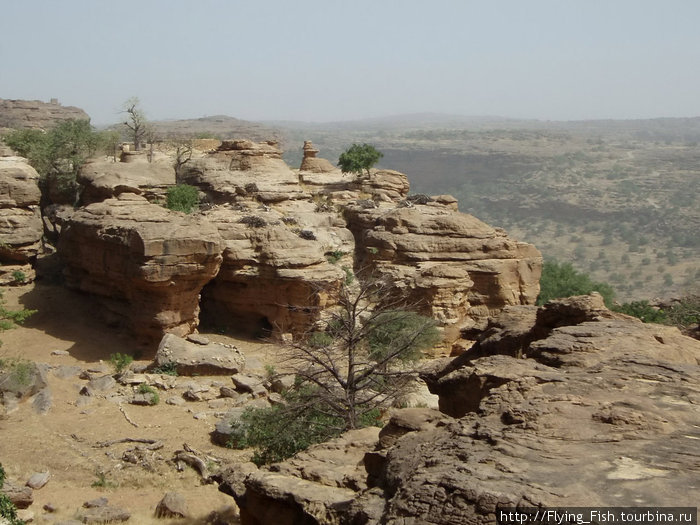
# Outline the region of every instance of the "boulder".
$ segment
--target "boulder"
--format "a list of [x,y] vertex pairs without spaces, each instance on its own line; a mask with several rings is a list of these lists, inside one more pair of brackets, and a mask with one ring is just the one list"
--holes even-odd
[[44,472],[36,473],[32,474],[26,483],[27,486],[35,490],[40,489],[45,486],[48,482],[50,478],[50,472],[46,471]]
[[80,522],[87,524],[98,524],[128,521],[131,516],[130,512],[119,507],[108,505],[102,506],[89,508],[80,512]]
[[113,162],[109,160],[93,160],[83,165],[77,178],[78,183],[82,185],[81,203],[85,205],[116,197],[123,193],[132,193],[142,195],[147,198],[163,197],[166,193],[168,187],[175,184],[175,172],[170,158],[166,156],[154,158],[153,162],[148,162],[146,156],[141,156],[140,162]]
[[174,366],[178,374],[183,376],[200,375],[228,375],[237,373],[243,370],[245,366],[245,357],[238,349],[229,345],[214,343],[203,345],[190,342],[173,334],[165,334],[160,343],[155,358],[154,364],[155,368]]
[[99,297],[111,319],[126,324],[141,340],[158,342],[166,332],[184,335],[193,331],[199,322],[199,294],[202,288],[218,271],[221,262],[219,234],[213,226],[200,218],[171,211],[148,202],[145,198],[125,192],[116,198],[87,206],[74,213],[64,227],[59,244],[59,252],[66,265],[64,272],[67,286]]
[[329,173],[338,169],[327,160],[316,156],[320,151],[314,147],[311,141],[305,141],[303,148],[303,159],[300,168],[300,172],[323,173]]
[[6,495],[11,502],[19,509],[25,509],[32,505],[34,500],[33,489],[28,486],[22,486],[9,480],[5,479],[4,483],[0,489],[0,493]]
[[186,500],[181,494],[174,492],[167,492],[158,504],[155,510],[155,516],[159,518],[183,518],[188,516],[188,510]]
[[39,206],[41,195],[38,185],[39,176],[35,169],[30,166],[23,157],[0,157],[0,261],[25,263],[34,259],[39,251],[43,229]]

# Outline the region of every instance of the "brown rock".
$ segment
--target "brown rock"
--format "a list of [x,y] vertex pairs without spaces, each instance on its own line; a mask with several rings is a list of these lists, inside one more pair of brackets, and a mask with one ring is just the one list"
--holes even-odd
[[328,160],[316,157],[320,150],[315,149],[311,141],[305,141],[303,148],[304,156],[300,168],[300,172],[323,173],[329,173],[338,170]]
[[245,365],[245,356],[237,349],[215,343],[204,345],[193,343],[172,334],[165,334],[162,339],[157,350],[154,364],[156,367],[171,366],[175,365],[178,375],[228,375],[242,371]]
[[36,100],[0,99],[0,128],[4,127],[17,129],[32,128],[47,129],[61,122],[68,120],[91,120],[88,114],[82,109],[71,106],[62,106],[57,100],[53,99],[48,103]]
[[40,241],[43,234],[43,225],[39,209],[40,191],[38,185],[38,174],[22,157],[0,157],[0,261],[11,261],[26,262],[35,258],[40,248]]
[[3,486],[0,489],[0,493],[5,494],[12,503],[19,509],[25,509],[32,505],[34,500],[32,487],[18,485],[9,480],[5,479]]
[[183,518],[188,516],[188,510],[186,500],[181,494],[174,492],[167,492],[156,507],[155,512],[155,516],[159,518]]
[[215,228],[202,219],[167,210],[133,194],[122,194],[117,198],[90,205],[76,212],[65,227],[59,245],[59,252],[66,264],[65,276],[67,286],[98,296],[112,316],[122,320],[142,339],[159,341],[165,332],[187,335],[198,325],[199,295],[202,288],[217,272],[221,261],[219,235]]

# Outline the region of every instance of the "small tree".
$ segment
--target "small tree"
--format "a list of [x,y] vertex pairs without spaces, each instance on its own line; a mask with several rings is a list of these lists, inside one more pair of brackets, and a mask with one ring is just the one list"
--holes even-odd
[[371,145],[365,143],[361,145],[354,144],[339,156],[338,165],[343,173],[356,173],[360,178],[365,171],[368,178],[370,175],[370,168],[379,161],[379,159],[384,155]]
[[134,143],[134,149],[139,152],[140,148],[140,144],[147,131],[147,121],[144,113],[140,106],[140,100],[136,97],[132,97],[125,102],[123,112],[127,113],[127,119],[123,124],[127,127],[128,132]]
[[199,202],[199,193],[197,188],[193,186],[184,184],[180,184],[168,188],[166,207],[174,211],[179,211],[188,214],[197,209]]
[[407,380],[410,372],[403,363],[417,359],[422,350],[432,347],[440,338],[435,321],[408,310],[402,299],[389,299],[393,287],[388,281],[370,280],[342,286],[337,297],[338,310],[332,313],[324,330],[311,332],[288,349],[289,364],[295,372],[298,384],[305,389],[299,397],[299,409],[310,408],[342,420],[346,430],[356,428],[367,413],[391,406],[394,401],[406,392]]

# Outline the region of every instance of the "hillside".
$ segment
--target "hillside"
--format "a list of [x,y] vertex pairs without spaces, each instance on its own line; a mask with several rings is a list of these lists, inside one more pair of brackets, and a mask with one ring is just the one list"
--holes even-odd
[[71,119],[82,120],[90,120],[89,115],[82,109],[71,106],[62,106],[57,100],[53,99],[48,103],[36,100],[20,100],[0,99],[0,128],[13,128],[17,129],[30,128],[36,128],[45,129],[63,121]]
[[612,283],[620,301],[679,295],[695,288],[700,275],[700,238],[696,233],[700,228],[700,147],[700,118],[623,121],[550,122],[481,118],[445,118],[441,124],[437,116],[409,118],[384,120],[381,127],[365,120],[343,125],[307,125],[302,129],[286,127],[287,161],[293,166],[299,165],[301,139],[311,139],[328,159],[334,159],[352,142],[371,142],[385,154],[379,166],[391,166],[408,174],[412,193],[452,194],[460,200],[460,209],[513,232],[519,238],[535,244],[548,257],[571,261],[577,268],[589,272],[597,279]]

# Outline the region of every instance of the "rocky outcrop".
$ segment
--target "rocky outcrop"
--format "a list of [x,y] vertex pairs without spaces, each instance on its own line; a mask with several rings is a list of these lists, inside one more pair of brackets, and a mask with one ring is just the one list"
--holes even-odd
[[[505,233],[457,211],[453,197],[408,196],[409,184],[405,175],[391,170],[372,170],[367,178],[344,173],[322,160],[309,142],[305,146],[307,160],[319,161],[295,173],[284,163],[276,142],[253,143],[247,140],[227,140],[216,149],[189,160],[177,172],[177,181],[198,187],[205,200],[197,219],[177,219],[206,225],[203,244],[218,242],[221,270],[187,278],[186,308],[179,297],[167,312],[158,312],[171,294],[180,295],[178,285],[158,286],[144,313],[138,305],[128,316],[132,318],[158,317],[162,329],[157,338],[177,325],[180,333],[197,325],[196,310],[190,303],[201,291],[202,308],[212,325],[248,331],[251,335],[301,333],[318,320],[323,310],[333,305],[334,293],[353,272],[391,277],[396,284],[396,294],[404,294],[445,327],[445,339],[454,339],[463,326],[482,326],[487,318],[508,305],[533,303],[537,295],[541,258],[535,247],[509,239]],[[56,229],[67,222],[75,225],[69,239],[84,234],[88,239],[79,241],[91,250],[112,250],[115,237],[121,246],[143,220],[146,238],[168,239],[163,222],[179,216],[148,205],[135,192],[149,198],[147,183],[153,184],[154,163],[136,170],[136,164],[95,162],[85,166],[80,175],[84,201],[103,201],[100,206],[90,205],[71,219],[59,214]],[[140,299],[106,285],[104,277],[85,277],[106,274],[107,270],[85,269],[85,265],[102,266],[68,252],[77,241],[62,243],[72,285],[105,296],[116,295],[119,310]],[[119,216],[119,234],[115,236],[95,232],[112,230],[113,212]],[[153,269],[161,259],[169,266],[170,260],[153,256],[146,264]],[[119,289],[127,289],[124,278],[112,277]],[[186,321],[170,314],[187,310]]]
[[0,127],[20,129],[27,128],[34,128],[47,129],[61,122],[68,120],[90,120],[89,115],[82,109],[71,106],[63,106],[54,100],[48,103],[36,100],[24,100],[0,99]]
[[174,212],[150,203],[143,197],[125,192],[114,199],[89,205],[76,212],[65,226],[60,241],[59,250],[66,264],[65,274],[67,286],[98,296],[116,321],[124,321],[140,338],[159,341],[165,331],[185,336],[194,330],[198,324],[199,294],[202,288],[218,271],[221,261],[220,237],[215,227],[203,219]]
[[[527,307],[508,307],[503,316],[514,318],[516,309],[524,310],[519,332],[530,334],[515,345],[513,332],[494,323],[474,349],[426,374],[432,390],[439,394],[442,413],[423,408],[397,412],[375,442],[368,444],[363,461],[368,477],[367,489],[360,485],[339,504],[334,496],[315,502],[315,509],[334,509],[340,522],[459,524],[495,523],[498,509],[509,507],[649,507],[669,505],[694,506],[700,496],[696,481],[700,473],[700,456],[696,444],[700,436],[700,343],[669,327],[644,324],[635,319],[608,311],[597,296],[555,301],[535,311]],[[312,482],[318,487],[318,495],[328,492],[329,481],[304,477],[306,462],[299,456],[274,468],[276,473],[251,473],[230,487],[240,506],[243,524],[264,523],[259,509],[246,503],[265,499],[268,505],[281,507],[280,513],[299,512],[298,499],[314,493]],[[511,357],[515,346],[525,358]],[[323,522],[314,515],[308,523]]]
[[180,169],[178,175],[178,182],[196,186],[207,195],[210,202],[217,204],[230,203],[242,197],[250,197],[265,203],[272,203],[295,198],[303,198],[303,192],[299,185],[297,176],[284,162],[276,142],[272,141],[257,143],[247,140],[224,140],[217,150],[200,159],[193,159]]
[[[304,231],[310,232],[304,237],[298,226],[300,220],[285,223],[283,219],[293,217],[291,213],[283,215],[273,211],[219,209],[208,212],[207,217],[217,228],[223,240],[223,262],[218,277],[202,291],[203,305],[211,321],[224,326],[234,324],[245,327],[255,335],[303,331],[317,319],[322,309],[330,305],[329,299],[347,275],[339,266],[330,264],[325,257],[322,229],[313,227]],[[333,220],[328,220],[326,230],[333,229]],[[295,207],[297,214],[303,213],[303,207]]]
[[25,263],[34,259],[40,248],[43,229],[39,206],[41,194],[38,185],[39,177],[35,169],[30,166],[24,158],[11,157],[0,157],[0,261]]
[[173,369],[180,375],[226,375],[235,374],[243,370],[245,366],[245,357],[237,348],[216,343],[200,344],[193,343],[169,333],[164,336],[159,345],[155,358],[154,366],[158,369],[169,368]]
[[173,166],[172,159],[164,155],[154,155],[153,161],[149,162],[146,155],[142,155],[135,161],[127,163],[101,159],[92,161],[82,166],[77,179],[82,188],[81,195],[81,203],[85,205],[116,197],[123,193],[132,193],[141,195],[153,201],[156,197],[163,198],[166,192],[167,188],[175,184],[175,173]]
[[541,254],[534,246],[510,239],[502,230],[493,228],[473,217],[431,200],[423,204],[414,204],[409,200],[403,206],[381,207],[348,206],[345,211],[348,227],[353,231],[357,245],[363,248],[357,255],[361,267],[370,269],[376,274],[389,276],[403,288],[413,302],[421,304],[425,313],[435,318],[445,327],[484,326],[487,319],[508,305],[533,304],[539,292],[539,279],[541,268]]
[[336,169],[328,160],[317,157],[319,150],[314,147],[311,141],[305,141],[303,148],[303,159],[299,170],[303,172],[320,173],[329,173],[335,171]]

